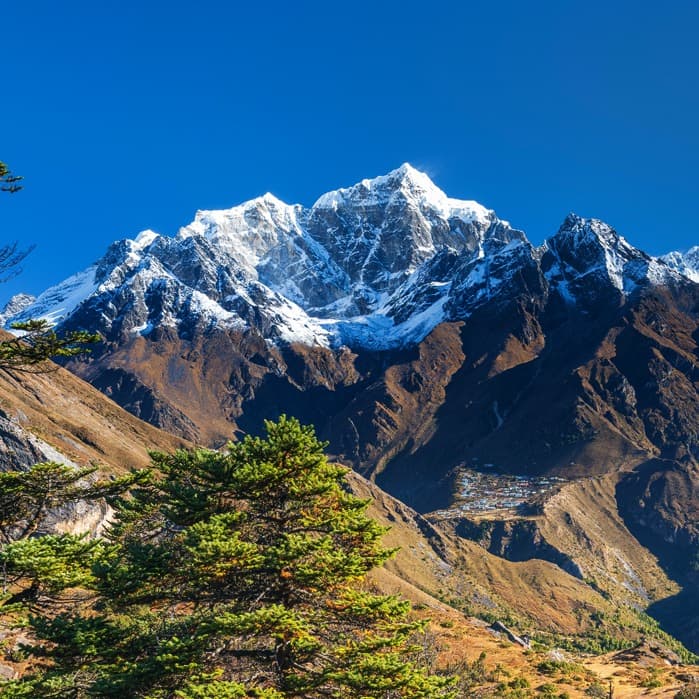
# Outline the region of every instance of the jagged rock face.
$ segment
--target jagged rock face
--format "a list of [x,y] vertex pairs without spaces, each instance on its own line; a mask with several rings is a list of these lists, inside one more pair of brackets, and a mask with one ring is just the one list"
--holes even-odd
[[36,301],[36,297],[29,294],[20,293],[13,296],[6,304],[0,313],[0,325],[4,326],[7,321],[17,315],[30,306]]
[[111,343],[122,344],[133,335],[148,335],[158,328],[172,328],[186,341],[213,329],[257,332],[277,346],[293,343],[370,350],[386,350],[414,346],[441,322],[464,320],[486,304],[504,307],[518,299],[542,307],[552,295],[560,306],[573,304],[586,311],[622,304],[628,295],[650,285],[686,282],[688,278],[661,260],[653,259],[631,246],[605,223],[569,215],[559,232],[536,250],[523,234],[477,203],[448,198],[423,174],[406,165],[388,175],[324,195],[311,207],[289,206],[269,194],[225,211],[202,211],[172,239],[146,230],[135,239],[115,242],[99,262],[48,291],[26,308],[23,300],[9,320],[43,316],[68,328],[87,327],[100,331]]
[[557,233],[545,243],[541,263],[542,270],[549,281],[551,292],[559,295],[564,301],[574,304],[582,310],[592,311],[622,303],[626,297],[635,290],[649,285],[666,284],[676,281],[677,276],[663,260],[657,260],[632,246],[612,228],[603,222],[593,219],[583,219],[571,214],[566,219]]
[[694,246],[685,253],[681,253],[676,251],[666,254],[660,258],[666,265],[680,274],[696,282],[699,282],[699,246]]
[[445,306],[448,317],[455,319],[469,318],[476,310],[487,305],[491,311],[497,308],[503,309],[515,302],[521,302],[532,307],[542,305],[548,293],[548,285],[535,254],[534,249],[527,241],[509,240],[501,247],[496,241],[490,241],[485,247],[485,253],[482,258],[474,260],[466,260],[454,270],[449,298]]
[[423,174],[406,165],[388,175],[322,196],[311,208],[286,205],[270,194],[225,211],[199,211],[192,223],[170,239],[145,230],[135,240],[117,241],[97,264],[49,290],[14,318],[46,317],[70,327],[88,326],[102,332],[109,341],[124,342],[130,334],[148,335],[157,327],[174,328],[182,338],[191,338],[211,328],[256,330],[274,344],[299,343],[332,347],[346,345],[380,350],[413,345],[443,320],[451,320],[508,289],[508,275],[517,273],[519,261],[534,254],[524,235],[475,202],[450,199]]
[[[495,215],[474,202],[463,202],[449,199],[424,175],[406,165],[387,176],[361,182],[353,187],[323,195],[304,216],[304,222],[310,234],[327,250],[343,271],[352,287],[352,297],[360,313],[365,313],[377,303],[381,294],[394,292],[416,269],[442,249],[456,250],[470,258],[477,254],[492,228],[499,223]],[[511,237],[522,236],[519,232],[511,231]]]
[[39,441],[26,431],[22,427],[18,420],[11,420],[5,411],[0,411],[0,470],[15,470],[27,468],[38,462],[48,460],[48,456],[41,448]]

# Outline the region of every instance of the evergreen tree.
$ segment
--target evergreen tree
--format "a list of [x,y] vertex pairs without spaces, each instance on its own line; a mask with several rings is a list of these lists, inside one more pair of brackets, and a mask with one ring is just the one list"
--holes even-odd
[[[0,282],[6,281],[14,277],[21,271],[20,264],[32,250],[33,246],[25,250],[20,250],[16,242],[0,246]],[[0,161],[0,191],[14,193],[23,188],[18,183],[24,178],[12,174],[8,167],[4,162]]]
[[97,607],[81,613],[35,616],[31,626],[44,643],[33,652],[48,663],[45,671],[5,686],[7,697],[139,697],[151,699],[193,699],[237,697],[430,698],[454,696],[448,679],[427,674],[410,662],[411,638],[422,625],[408,618],[408,602],[368,591],[365,575],[393,554],[379,543],[384,530],[366,515],[367,504],[346,491],[343,468],[328,462],[312,429],[284,416],[276,423],[268,422],[266,439],[248,437],[223,452],[197,450],[153,455],[157,476],[117,502],[117,515],[100,563],[94,567],[94,586],[101,598]]
[[91,352],[86,344],[98,342],[101,338],[98,334],[81,331],[72,331],[60,336],[53,330],[49,322],[43,319],[12,323],[12,328],[23,332],[22,336],[0,342],[0,368],[32,373],[44,373],[59,368],[46,360],[51,358],[75,356]]
[[[22,331],[22,336],[11,340],[0,341],[0,369],[10,369],[40,373],[55,369],[45,360],[55,357],[68,357],[90,352],[84,345],[100,341],[99,335],[83,331],[73,331],[64,336],[59,336],[53,331],[49,322],[45,320],[31,320],[11,324],[14,329]],[[21,264],[34,247],[20,251],[16,242],[0,246],[0,283],[7,281],[21,272]],[[0,191],[15,193],[23,187],[18,183],[24,178],[12,174],[7,165],[0,160]]]
[[[94,501],[113,498],[149,476],[146,471],[135,471],[124,477],[102,481],[92,479],[97,467],[77,469],[60,463],[48,462],[35,465],[24,471],[0,471],[0,579],[3,595],[0,599],[0,611],[6,613],[11,610],[7,602],[22,601],[22,607],[33,606],[41,594],[56,594],[68,587],[84,586],[93,582],[91,568],[103,546],[99,541],[89,540],[86,536],[65,534],[37,536],[48,515],[77,501]],[[10,596],[10,590],[20,590],[17,594]]]

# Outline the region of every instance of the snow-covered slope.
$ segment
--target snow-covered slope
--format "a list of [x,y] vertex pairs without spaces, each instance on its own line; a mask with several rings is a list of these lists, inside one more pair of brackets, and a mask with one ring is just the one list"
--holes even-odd
[[679,275],[661,259],[652,258],[644,252],[632,246],[609,225],[597,219],[585,219],[571,213],[555,235],[546,241],[542,250],[542,268],[552,291],[556,292],[568,303],[585,305],[601,298],[607,300],[612,296],[621,299],[638,288],[651,284],[665,284],[677,281]]
[[386,348],[416,343],[441,321],[466,318],[486,302],[556,292],[568,303],[587,303],[607,291],[622,297],[640,286],[685,277],[699,280],[699,265],[691,267],[692,256],[657,260],[634,248],[603,222],[569,215],[557,234],[536,250],[523,234],[476,202],[450,198],[425,175],[406,164],[385,175],[322,195],[310,208],[285,204],[270,193],[226,210],[197,212],[194,220],[171,238],[146,230],[132,240],[116,241],[96,264],[46,291],[28,306],[26,299],[6,312],[4,322],[34,317],[97,329],[112,339],[150,333],[155,327],[172,327],[184,338],[214,327],[254,329],[270,342]]
[[684,253],[675,251],[665,255],[660,258],[666,265],[680,274],[699,284],[699,246],[694,246]]
[[36,301],[36,297],[29,294],[21,293],[13,296],[5,305],[0,314],[0,327],[4,326],[8,321],[11,318],[18,315],[25,309],[32,305]]

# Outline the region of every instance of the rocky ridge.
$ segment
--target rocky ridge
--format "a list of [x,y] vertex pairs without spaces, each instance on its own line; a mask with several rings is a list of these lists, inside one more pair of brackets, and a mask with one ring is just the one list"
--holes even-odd
[[116,340],[166,327],[188,336],[210,328],[255,329],[269,342],[280,345],[298,342],[309,345],[382,350],[416,344],[442,321],[462,320],[491,300],[506,301],[520,294],[556,294],[565,302],[586,305],[605,293],[627,295],[642,285],[671,283],[691,276],[691,253],[682,264],[676,254],[655,260],[630,245],[605,223],[569,215],[557,233],[538,249],[531,245],[524,234],[478,203],[449,198],[424,175],[406,164],[389,174],[320,196],[311,208],[286,204],[269,194],[224,211],[198,211],[194,220],[172,239],[149,231],[112,245],[101,261],[43,293],[33,303],[26,297],[13,299],[3,313],[5,322],[39,316],[58,323],[92,322],[108,339]]

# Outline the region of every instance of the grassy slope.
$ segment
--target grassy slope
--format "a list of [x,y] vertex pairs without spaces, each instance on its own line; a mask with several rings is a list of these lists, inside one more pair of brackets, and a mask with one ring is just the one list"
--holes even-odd
[[148,450],[172,450],[187,444],[184,440],[172,436],[134,417],[91,386],[64,369],[56,367],[54,371],[40,374],[0,371],[0,408],[14,421],[77,464],[99,463],[108,471],[120,471],[132,467],[143,467],[149,463]]
[[[455,610],[450,604],[473,613],[486,614],[520,623],[519,631],[537,627],[559,635],[586,633],[590,619],[579,610],[602,610],[613,615],[614,605],[589,586],[567,574],[554,565],[541,560],[513,563],[492,555],[473,542],[466,541],[430,524],[415,512],[356,474],[350,474],[351,487],[358,495],[372,499],[371,514],[391,528],[385,539],[387,545],[402,547],[393,560],[373,577],[373,582],[386,592],[401,592],[436,620],[431,624],[442,663],[472,662],[483,649],[488,653],[487,666],[506,665],[512,677],[522,674],[534,688],[548,679],[535,668],[547,655],[527,653],[521,648],[500,640],[484,628],[484,623]],[[173,450],[185,443],[135,418],[87,384],[66,371],[59,369],[40,375],[0,373],[0,408],[31,432],[77,463],[97,462],[110,472],[148,464],[147,449]],[[628,670],[604,657],[589,660],[601,676],[621,671],[624,677],[634,677],[636,692],[648,672],[635,666]],[[672,687],[670,670],[666,670],[663,687]],[[581,688],[591,677],[583,673],[578,683]],[[651,696],[673,696],[658,689]],[[556,526],[553,515],[549,526]]]

